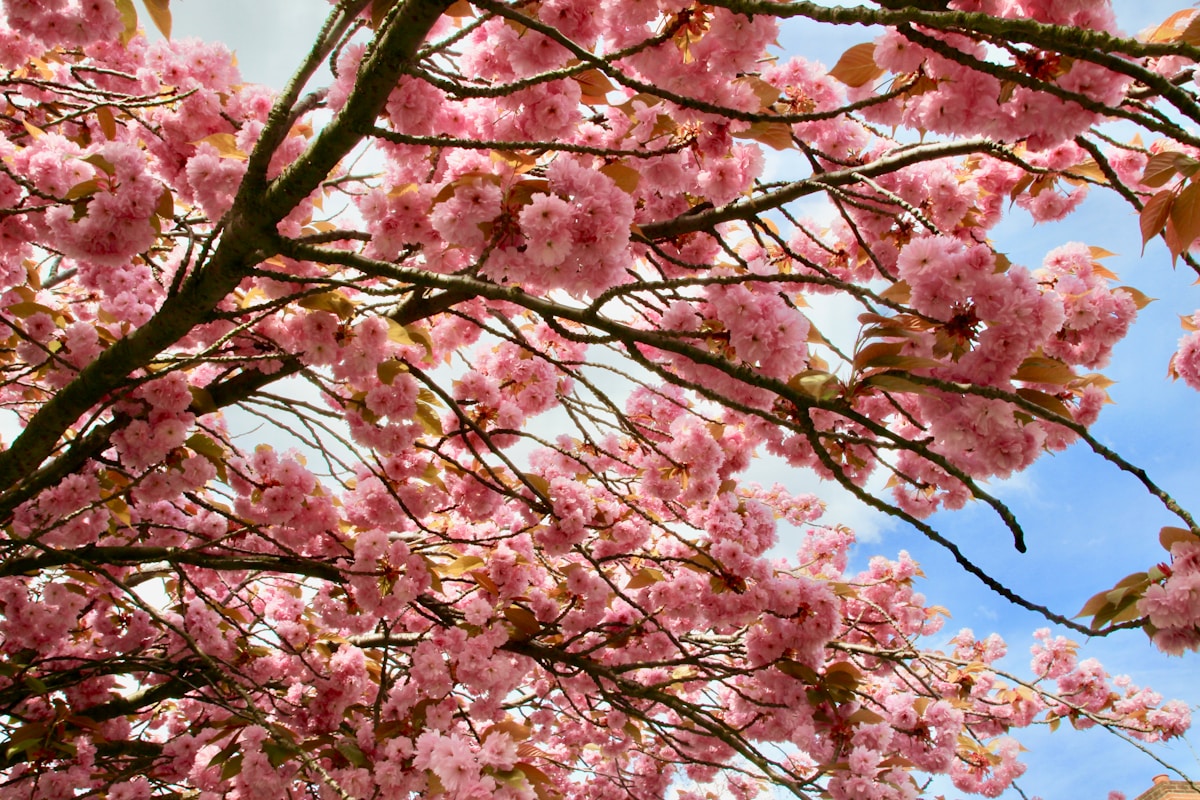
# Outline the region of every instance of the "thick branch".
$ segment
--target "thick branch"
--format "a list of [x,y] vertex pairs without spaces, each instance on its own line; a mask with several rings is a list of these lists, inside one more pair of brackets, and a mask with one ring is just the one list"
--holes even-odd
[[68,566],[93,567],[97,565],[116,566],[136,566],[164,563],[175,565],[186,565],[215,570],[248,570],[299,575],[340,583],[346,581],[346,573],[343,568],[306,558],[220,551],[158,547],[118,546],[96,546],[64,550],[45,550],[36,555],[11,557],[0,563],[0,578],[33,573],[55,567]]
[[827,172],[796,181],[781,189],[749,199],[736,201],[721,207],[697,213],[686,213],[671,220],[641,225],[642,236],[649,241],[668,239],[688,233],[711,230],[718,224],[738,220],[750,220],[798,199],[834,187],[850,185],[863,180],[888,174],[912,165],[940,158],[947,158],[981,152],[991,152],[1002,157],[1006,154],[1001,145],[981,138],[924,145],[905,148],[865,165]]
[[[344,108],[315,139],[310,148],[261,194],[250,181],[243,185],[226,219],[224,235],[210,262],[191,276],[177,293],[168,297],[152,320],[109,348],[79,373],[78,377],[40,408],[24,431],[0,457],[0,492],[11,488],[38,468],[55,449],[64,432],[94,405],[122,386],[131,373],[144,367],[168,347],[183,337],[235,288],[252,265],[271,255],[275,227],[298,203],[320,185],[339,161],[369,132],[402,71],[442,12],[450,5],[450,0],[409,0],[381,34],[374,51],[360,69],[360,77]],[[249,158],[260,158],[260,148],[274,152],[270,140],[261,142]]]

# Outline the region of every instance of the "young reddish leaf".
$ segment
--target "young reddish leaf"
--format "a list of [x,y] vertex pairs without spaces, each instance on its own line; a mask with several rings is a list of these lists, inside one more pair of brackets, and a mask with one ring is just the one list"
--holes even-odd
[[734,134],[739,138],[751,139],[767,145],[777,150],[786,150],[795,147],[791,125],[782,122],[758,121],[751,124],[749,128]]
[[1179,41],[1181,37],[1181,29],[1184,25],[1196,12],[1192,9],[1184,9],[1174,13],[1148,33],[1139,34],[1138,38],[1149,43],[1158,43]]
[[590,105],[596,105],[605,104],[608,93],[614,91],[615,87],[605,74],[599,70],[593,69],[574,75],[573,80],[581,87],[581,102]]
[[452,562],[445,565],[441,565],[436,568],[436,572],[443,577],[460,577],[464,574],[469,571],[486,565],[485,560],[477,556],[461,556]]
[[646,587],[662,581],[665,577],[664,573],[660,570],[653,568],[643,568],[630,578],[624,589],[633,590]]
[[1130,286],[1115,287],[1114,292],[1122,292],[1128,294],[1133,300],[1136,306],[1139,310],[1144,308],[1157,299],[1149,297],[1139,290]]
[[371,20],[371,27],[377,30],[382,23],[387,13],[394,4],[394,0],[372,0],[370,12]]
[[81,200],[95,195],[101,188],[97,180],[91,179],[72,186],[63,199],[70,201]]
[[170,39],[171,35],[172,20],[169,8],[169,0],[143,0],[144,5],[155,26],[166,39]]
[[1035,175],[1027,173],[1021,177],[1009,192],[1010,200],[1014,201],[1022,194],[1029,189],[1036,179]]
[[1141,598],[1142,592],[1132,593],[1123,598],[1114,610],[1110,620],[1109,621],[1114,624],[1118,624],[1135,621],[1143,616],[1137,605],[1137,601]]
[[885,70],[878,66],[874,59],[875,43],[869,42],[853,46],[844,53],[829,73],[830,76],[853,88],[860,87],[883,75]]
[[106,139],[112,140],[116,138],[118,130],[114,115],[111,108],[107,106],[102,106],[96,110],[97,120]]
[[515,741],[519,742],[529,738],[533,732],[531,727],[510,718],[496,723],[490,726],[484,730],[481,739],[482,741],[486,741],[488,737],[494,733],[501,732],[506,733]]
[[853,365],[855,369],[862,370],[877,366],[876,360],[885,356],[897,356],[907,344],[906,342],[886,341],[884,342],[875,342],[862,348],[854,357]]
[[1176,543],[1181,542],[1196,542],[1199,538],[1192,531],[1183,528],[1166,526],[1160,529],[1159,542],[1165,550],[1170,551],[1172,546]]
[[37,140],[45,136],[47,134],[43,130],[25,120],[21,120],[23,126],[33,139]]
[[1117,600],[1116,593],[1120,592],[1122,597],[1131,589],[1143,588],[1148,582],[1148,577],[1146,572],[1136,572],[1128,575],[1116,584],[1113,590],[1110,591],[1110,599]]
[[1056,359],[1035,356],[1026,359],[1013,376],[1014,380],[1032,383],[1065,385],[1077,377],[1069,366]]
[[872,359],[868,367],[875,369],[895,369],[909,372],[920,369],[932,369],[944,366],[943,362],[930,358],[918,356],[890,355],[881,355]]
[[1153,237],[1161,233],[1166,222],[1171,218],[1171,206],[1175,204],[1175,192],[1164,190],[1146,201],[1146,205],[1142,206],[1138,218],[1138,222],[1141,227],[1141,252],[1145,254],[1147,245]]
[[1072,415],[1068,407],[1055,396],[1035,390],[1026,388],[1019,388],[1016,393],[1025,400],[1029,401],[1054,414],[1070,419]]
[[1172,220],[1169,218],[1163,232],[1163,239],[1166,244],[1172,259],[1172,266],[1174,267],[1179,255],[1186,249],[1186,245],[1180,237],[1178,232]]
[[824,676],[826,683],[836,684],[848,689],[855,689],[862,678],[862,672],[850,662],[843,661],[834,663],[827,667]]
[[628,194],[633,194],[636,190],[640,181],[641,174],[635,169],[619,161],[615,161],[600,168],[600,172],[613,180],[620,189]]
[[784,659],[778,662],[774,665],[776,669],[785,674],[798,679],[808,684],[814,684],[819,680],[819,676],[817,672],[811,668],[799,662]]
[[541,475],[534,473],[523,473],[523,477],[528,484],[533,487],[536,492],[545,498],[551,498],[551,486],[549,481]]
[[295,758],[295,752],[291,749],[272,741],[267,741],[262,744],[262,749],[272,767],[277,769]]
[[1191,247],[1192,243],[1200,236],[1200,183],[1190,182],[1180,193],[1171,209],[1170,218],[1179,240],[1180,253]]
[[806,337],[806,342],[810,344],[821,345],[829,347],[830,343],[819,330],[815,324],[810,326],[809,331]]
[[899,280],[878,294],[880,298],[900,304],[904,304],[909,302],[911,298],[911,286],[905,281]]
[[[862,706],[847,718],[847,722],[856,725],[872,725],[887,722],[883,716],[864,706]],[[888,759],[892,762],[900,762],[905,760],[898,758]],[[898,766],[900,763],[894,763],[887,766]]]
[[[481,569],[472,570],[467,574],[481,587],[485,590],[495,595],[499,595],[500,591],[498,587],[485,570]],[[444,490],[444,486],[440,487]]]
[[738,79],[737,83],[748,86],[753,91],[760,101],[760,110],[768,109],[781,97],[779,88],[757,76],[749,75]]
[[1140,180],[1143,185],[1154,187],[1162,186],[1178,173],[1180,164],[1180,158],[1187,158],[1177,151],[1163,151],[1155,154],[1149,158],[1143,170],[1143,174]]
[[249,156],[238,148],[234,135],[230,133],[215,133],[195,141],[190,144],[198,145],[202,143],[207,143],[213,146],[223,158],[232,158],[238,160],[246,160]]
[[1200,14],[1196,14],[1194,10],[1187,11],[1193,15],[1191,19],[1183,30],[1179,36],[1179,40],[1187,44],[1194,46],[1200,46]]
[[863,380],[859,385],[875,387],[887,392],[903,392],[924,395],[928,395],[932,393],[931,387],[915,383],[898,373],[882,372],[871,375]]
[[354,740],[348,739],[344,739],[335,745],[335,749],[352,765],[356,767],[363,768],[369,766],[370,762],[365,754]]
[[527,609],[516,605],[511,605],[504,609],[504,615],[524,640],[532,638],[541,632],[541,625],[534,614]]
[[[1094,159],[1088,159],[1066,169],[1062,172],[1069,178],[1073,176],[1084,178],[1100,183],[1107,183],[1108,179],[1097,163]],[[1080,181],[1071,181],[1077,183]]]

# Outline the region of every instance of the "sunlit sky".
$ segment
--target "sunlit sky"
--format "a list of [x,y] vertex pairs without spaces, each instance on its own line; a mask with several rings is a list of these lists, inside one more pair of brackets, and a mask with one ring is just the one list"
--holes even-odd
[[[1094,430],[1100,440],[1140,465],[1185,505],[1200,510],[1198,491],[1200,436],[1196,394],[1166,377],[1168,359],[1180,335],[1179,316],[1200,309],[1194,274],[1172,269],[1164,247],[1154,243],[1142,254],[1137,219],[1127,205],[1095,195],[1066,223],[1034,227],[1019,209],[995,234],[995,245],[1016,263],[1037,267],[1048,250],[1071,240],[1099,246],[1118,254],[1105,262],[1123,281],[1159,299],[1143,312],[1132,334],[1118,349],[1106,373],[1119,382],[1109,390],[1113,400]],[[1077,449],[1045,459],[1014,480],[990,487],[1013,508],[1026,528],[1030,552],[1016,554],[1009,535],[984,507],[935,518],[938,526],[995,576],[1028,597],[1071,615],[1091,594],[1164,558],[1156,538],[1160,526],[1177,523],[1133,481],[1092,455]],[[980,636],[997,631],[1010,643],[1009,667],[1026,671],[1032,631],[1046,622],[1005,603],[911,531],[875,514],[806,475],[764,462],[752,477],[764,483],[779,481],[829,499],[828,523],[845,523],[861,532],[858,560],[907,549],[922,563],[928,576],[922,587],[931,602],[949,607],[953,613],[944,638],[968,626]],[[331,6],[322,0],[174,0],[174,36],[224,40],[236,53],[246,80],[281,87]],[[1132,798],[1150,785],[1152,776],[1168,770],[1152,758],[1100,731],[1024,734],[1029,772],[1018,782],[1029,797],[1105,799],[1109,790],[1120,790]],[[1087,642],[1082,652],[1098,657],[1113,674],[1129,673],[1135,681],[1198,706],[1197,656],[1170,659],[1155,652],[1141,632],[1129,632],[1108,640]],[[813,29],[793,25],[780,37],[785,50],[831,64],[848,47],[871,37],[863,28]],[[1114,0],[1125,31],[1134,33],[1189,5],[1183,0]],[[1192,776],[1200,775],[1199,759],[1187,741],[1153,751]],[[950,797],[959,795],[948,785],[937,789]]]

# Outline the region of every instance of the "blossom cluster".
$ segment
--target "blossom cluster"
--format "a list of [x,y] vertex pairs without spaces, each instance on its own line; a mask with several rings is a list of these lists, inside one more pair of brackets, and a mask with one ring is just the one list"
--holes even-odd
[[[1108,727],[1150,742],[1181,735],[1187,710],[1077,655],[1068,641],[1040,633],[1029,678],[1003,671],[1004,641],[964,631],[938,646],[946,613],[919,592],[920,568],[910,556],[859,558],[853,531],[825,519],[819,498],[748,480],[764,452],[871,498],[871,477],[886,473],[895,513],[917,519],[985,495],[979,481],[1007,477],[1074,441],[1105,401],[1103,369],[1141,302],[1081,243],[1056,248],[1037,269],[1010,263],[990,239],[1010,200],[1040,222],[1069,215],[1086,195],[1077,170],[1093,154],[1075,139],[1099,120],[1080,104],[1118,106],[1131,82],[1099,62],[1013,45],[1000,56],[982,39],[920,26],[881,34],[869,68],[894,74],[890,90],[851,84],[803,57],[773,59],[779,19],[685,0],[559,0],[484,8],[446,1],[436,22],[420,16],[437,4],[336,3],[321,46],[334,74],[330,87],[304,95],[245,84],[225,47],[139,35],[128,0],[5,0],[0,55],[7,106],[0,132],[0,403],[21,425],[0,455],[0,731],[0,797],[214,797],[693,798],[718,787],[743,800],[775,781],[800,795],[911,800],[936,773],[970,794],[997,796],[1024,772],[1015,734],[1034,723]],[[1198,647],[1200,548],[1184,539],[1132,604],[1165,651]],[[1107,3],[955,0],[958,11],[1112,31]],[[1137,193],[1152,189],[1146,154],[1132,148],[1110,166]],[[862,325],[854,332],[818,329],[823,301],[852,303]],[[760,145],[799,151],[807,171],[782,184]],[[1200,343],[1184,340],[1173,369],[1200,386]],[[992,141],[913,143],[887,125]],[[837,205],[832,219],[807,219],[802,199],[821,190]],[[1027,76],[1009,87],[989,64]]]

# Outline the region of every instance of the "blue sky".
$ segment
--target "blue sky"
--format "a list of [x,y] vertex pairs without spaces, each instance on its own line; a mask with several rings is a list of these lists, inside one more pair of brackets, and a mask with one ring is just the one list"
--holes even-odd
[[[1130,337],[1118,347],[1107,373],[1119,382],[1109,390],[1113,399],[1094,430],[1099,439],[1139,464],[1186,505],[1200,506],[1198,495],[1200,432],[1196,393],[1166,378],[1167,361],[1180,335],[1179,316],[1200,308],[1194,273],[1172,269],[1164,248],[1153,243],[1142,256],[1137,220],[1128,205],[1094,194],[1079,213],[1061,224],[1033,226],[1019,209],[995,234],[996,246],[1014,261],[1034,268],[1048,250],[1070,240],[1103,247],[1118,254],[1104,263],[1126,282],[1159,299],[1143,311]],[[1010,587],[1061,612],[1074,613],[1091,594],[1164,558],[1157,542],[1158,527],[1175,522],[1128,476],[1078,448],[1043,460],[1017,479],[991,487],[1011,505],[1026,527],[1030,549],[1024,556],[1013,551],[1010,537],[986,508],[974,508],[936,518],[937,526]],[[224,40],[236,51],[245,78],[279,87],[307,46],[329,7],[326,2],[286,0],[175,0],[175,35]],[[858,556],[909,550],[923,565],[928,576],[923,588],[930,601],[952,609],[947,636],[966,626],[981,636],[995,630],[1009,641],[1013,669],[1026,669],[1032,631],[1045,621],[1011,607],[954,566],[946,555],[913,533],[867,511],[835,498],[828,522],[846,522],[869,535]],[[1111,788],[1136,797],[1164,767],[1099,730],[1080,733],[1060,730],[1056,735],[1025,735],[1029,773],[1020,782],[1028,794],[1051,798],[1105,798]],[[1085,644],[1084,654],[1097,656],[1112,673],[1127,673],[1169,696],[1200,704],[1200,682],[1192,678],[1200,662],[1195,655],[1171,659],[1157,653],[1140,632]],[[845,48],[871,37],[864,29],[809,30],[797,27],[786,30],[783,45],[830,65]],[[1135,32],[1186,6],[1185,2],[1114,0],[1125,30]],[[1156,751],[1185,771],[1200,776],[1200,762],[1185,741]],[[804,475],[767,476],[808,487]]]

